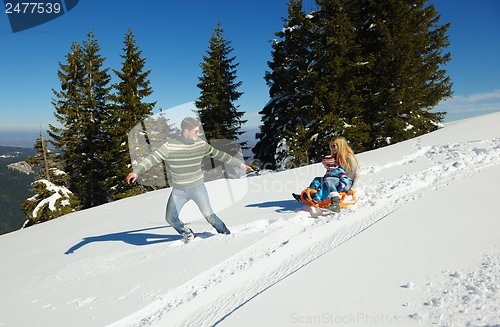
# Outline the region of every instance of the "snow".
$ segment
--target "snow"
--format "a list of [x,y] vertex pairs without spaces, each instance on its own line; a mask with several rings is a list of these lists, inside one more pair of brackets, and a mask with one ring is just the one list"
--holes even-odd
[[[34,173],[31,166],[27,163],[24,161],[19,161],[21,162],[12,163],[7,165],[8,168],[13,169],[18,171],[30,175],[28,174]],[[10,156],[6,155],[8,156],[0,156],[0,158],[7,158]]]
[[[45,179],[39,179],[33,183],[38,183],[45,184],[45,189],[53,193],[52,195],[46,198],[39,202],[33,211],[32,216],[36,218],[40,210],[48,204],[49,209],[52,211],[56,211],[56,203],[60,198],[65,197],[60,204],[64,206],[71,204],[67,198],[72,192],[67,189],[66,187],[62,186],[58,186],[52,183]],[[37,194],[33,197],[29,199],[34,200],[37,198]]]
[[199,237],[187,245],[163,220],[168,188],[67,215],[43,224],[0,236],[0,254],[3,263],[0,269],[0,326],[241,326],[463,326],[498,326],[500,322],[500,222],[498,218],[500,178],[500,112],[448,124],[442,129],[417,138],[357,155],[363,170],[357,205],[345,208],[339,215],[311,218],[309,212],[290,197],[290,192],[299,192],[315,177],[323,174],[321,163],[281,172],[228,181],[222,180],[206,183],[213,206],[232,231],[232,235],[216,235],[191,203],[180,214]]

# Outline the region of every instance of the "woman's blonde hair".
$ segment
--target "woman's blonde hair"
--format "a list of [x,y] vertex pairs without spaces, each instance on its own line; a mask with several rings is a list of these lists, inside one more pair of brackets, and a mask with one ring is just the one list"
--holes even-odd
[[336,157],[339,165],[344,166],[348,172],[353,171],[353,167],[351,167],[351,162],[348,158],[350,154],[353,157],[357,165],[359,168],[359,164],[355,155],[353,151],[347,143],[346,139],[342,136],[338,136],[330,141],[330,149],[333,155],[332,149],[334,144],[337,145],[337,153]]

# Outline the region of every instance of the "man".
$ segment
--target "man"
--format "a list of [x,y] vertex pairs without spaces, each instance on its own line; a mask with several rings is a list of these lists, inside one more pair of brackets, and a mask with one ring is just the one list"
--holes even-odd
[[201,167],[203,157],[207,156],[232,165],[238,165],[245,169],[252,169],[239,160],[224,152],[218,150],[199,138],[200,125],[193,117],[187,117],[181,123],[182,136],[168,141],[138,164],[126,178],[127,183],[134,183],[138,176],[163,160],[167,163],[170,169],[172,189],[166,208],[166,220],[177,232],[183,236],[186,243],[195,238],[194,232],[179,219],[179,212],[188,201],[193,200],[196,204],[207,221],[221,234],[231,234],[225,224],[213,211],[204,182],[204,176]]

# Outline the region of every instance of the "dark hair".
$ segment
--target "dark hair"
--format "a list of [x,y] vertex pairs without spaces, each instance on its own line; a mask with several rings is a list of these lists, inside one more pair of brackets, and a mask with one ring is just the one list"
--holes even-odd
[[183,119],[181,123],[181,127],[182,131],[186,129],[190,131],[195,128],[200,126],[199,122],[194,118],[190,117],[187,117]]

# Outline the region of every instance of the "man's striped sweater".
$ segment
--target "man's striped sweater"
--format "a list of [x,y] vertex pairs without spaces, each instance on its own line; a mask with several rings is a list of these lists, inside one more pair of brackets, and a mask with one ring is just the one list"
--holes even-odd
[[216,149],[206,142],[198,138],[196,141],[191,141],[181,136],[181,137],[167,141],[159,148],[144,159],[132,171],[138,175],[146,171],[163,160],[165,160],[170,170],[171,180],[172,186],[179,189],[188,189],[203,184],[204,177],[201,167],[203,157],[208,156],[217,160],[233,165],[240,165],[241,161],[222,151]]

